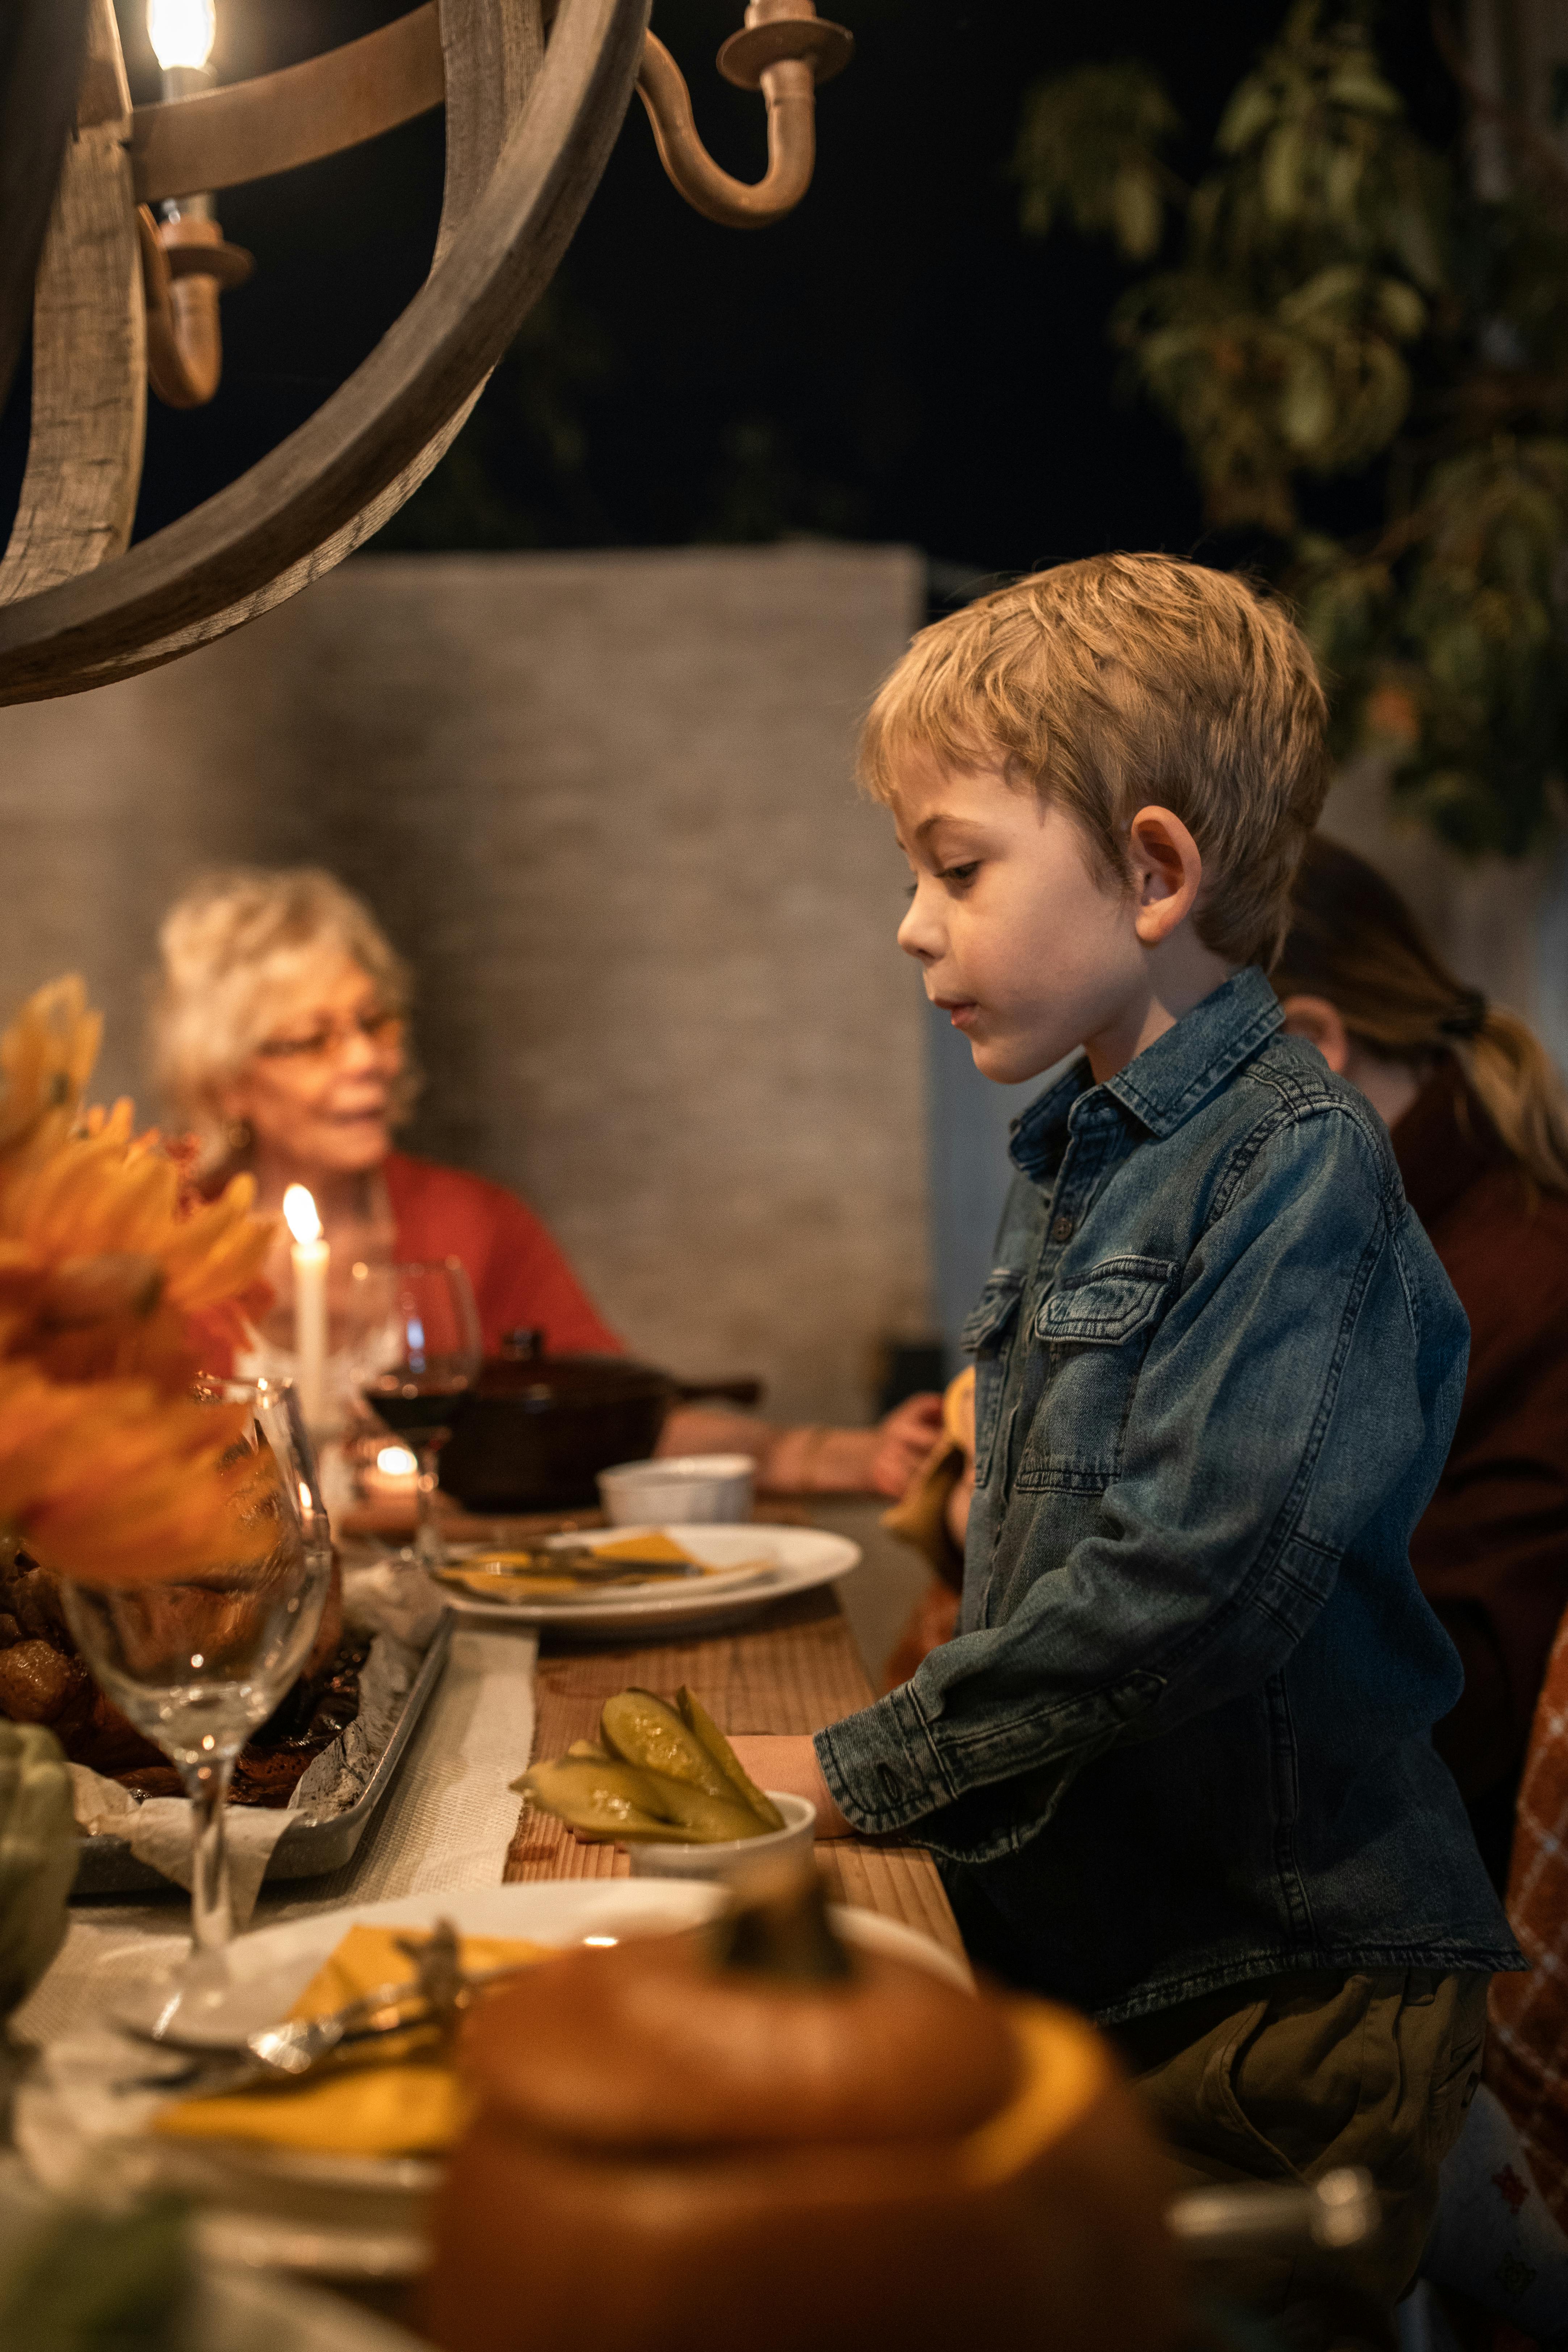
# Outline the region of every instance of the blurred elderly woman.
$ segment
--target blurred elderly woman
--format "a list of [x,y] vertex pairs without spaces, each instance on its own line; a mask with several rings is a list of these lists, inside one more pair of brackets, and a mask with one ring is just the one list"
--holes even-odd
[[[259,1209],[276,1213],[290,1183],[311,1192],[337,1265],[459,1256],[472,1281],[488,1352],[495,1352],[504,1331],[529,1324],[542,1328],[552,1352],[615,1351],[620,1343],[600,1318],[541,1221],[516,1196],[486,1179],[391,1149],[392,1130],[409,1112],[419,1083],[405,1047],[411,976],[364,904],[322,870],[216,873],[197,883],[172,908],[160,931],[163,979],[153,1025],[156,1075],[173,1114],[197,1137],[202,1177],[216,1188],[240,1169],[255,1175]],[[288,1234],[280,1231],[271,1274],[280,1296],[287,1296]]]
[[[406,1045],[411,975],[363,902],[320,868],[219,871],[198,881],[171,908],[160,930],[162,976],[152,1031],[156,1075],[173,1118],[197,1138],[201,1180],[215,1190],[242,1169],[254,1174],[261,1211],[279,1212],[287,1187],[297,1182],[310,1191],[341,1279],[354,1264],[460,1258],[474,1289],[487,1354],[513,1328],[539,1328],[552,1354],[622,1350],[540,1219],[513,1193],[487,1179],[391,1148],[393,1130],[409,1113],[419,1082]],[[929,1445],[940,1406],[917,1398],[872,1430],[781,1430],[731,1414],[683,1409],[666,1424],[663,1451],[742,1448],[759,1456],[759,1481],[776,1489],[900,1493]],[[269,1273],[279,1297],[288,1297],[289,1240],[281,1227]]]

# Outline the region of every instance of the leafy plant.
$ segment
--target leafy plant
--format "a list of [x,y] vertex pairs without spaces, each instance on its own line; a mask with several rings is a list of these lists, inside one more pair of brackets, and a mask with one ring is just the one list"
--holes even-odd
[[194,2282],[187,2214],[182,2200],[156,2195],[119,2213],[76,2206],[54,2206],[0,2277],[0,2340],[21,2352],[178,2352],[193,2341]]
[[[1170,158],[1181,124],[1159,81],[1139,64],[1089,67],[1037,88],[1026,99],[1016,161],[1025,227],[1044,234],[1064,216],[1082,233],[1107,235],[1139,276],[1114,309],[1111,327],[1139,384],[1183,436],[1215,530],[1263,534],[1281,587],[1295,599],[1329,679],[1337,751],[1375,747],[1391,755],[1395,789],[1439,836],[1462,850],[1522,854],[1551,826],[1568,751],[1568,173],[1549,142],[1478,92],[1453,42],[1444,47],[1469,105],[1506,156],[1507,195],[1490,196],[1415,129],[1361,17],[1299,0],[1278,37],[1231,97],[1195,184],[1179,178]],[[1336,530],[1331,484],[1372,478],[1383,520],[1359,538]]]

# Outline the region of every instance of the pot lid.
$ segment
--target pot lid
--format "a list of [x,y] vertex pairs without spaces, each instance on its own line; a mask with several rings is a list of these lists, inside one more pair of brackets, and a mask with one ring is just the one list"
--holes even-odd
[[668,1400],[676,1392],[673,1381],[661,1370],[619,1355],[546,1355],[541,1330],[525,1328],[506,1333],[500,1354],[485,1360],[474,1391],[480,1399],[512,1400],[534,1409]]

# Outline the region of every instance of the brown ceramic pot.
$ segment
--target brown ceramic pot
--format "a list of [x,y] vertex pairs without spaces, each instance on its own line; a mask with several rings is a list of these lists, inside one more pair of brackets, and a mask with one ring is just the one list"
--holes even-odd
[[803,1982],[718,1968],[702,1940],[686,1937],[563,1957],[485,2005],[467,2028],[461,2063],[479,2105],[439,2192],[426,2325],[443,2352],[573,2352],[587,2347],[674,2352],[731,2342],[752,2352],[864,2352],[870,2344],[928,2352],[987,2343],[1058,2352],[1164,2352],[1183,2336],[1178,2279],[1163,2218],[1169,2185],[1163,2163],[1104,2042],[1083,2020],[1046,2004],[974,1998],[914,1965],[862,1954],[839,1981]]
[[452,1416],[452,1433],[439,1458],[439,1485],[472,1512],[499,1514],[563,1510],[595,1505],[597,1471],[651,1455],[671,1404],[710,1396],[750,1406],[758,1401],[759,1382],[682,1383],[659,1370],[620,1356],[546,1356],[537,1332],[510,1333],[500,1356],[486,1360],[479,1380]]

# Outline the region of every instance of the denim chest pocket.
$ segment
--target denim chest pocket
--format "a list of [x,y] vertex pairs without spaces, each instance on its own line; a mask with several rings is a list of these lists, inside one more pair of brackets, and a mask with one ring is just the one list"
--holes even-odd
[[963,1328],[960,1343],[963,1352],[975,1360],[975,1467],[978,1483],[984,1483],[995,1438],[1005,1382],[1009,1343],[1016,1324],[1023,1289],[1023,1273],[1004,1267],[993,1270],[976,1306]]
[[1125,1428],[1139,1373],[1178,1271],[1169,1261],[1128,1255],[1103,1261],[1041,1302],[1031,1335],[1040,1349],[1041,1388],[1017,1466],[1018,1486],[1095,1493],[1101,1491],[1119,1473]]

